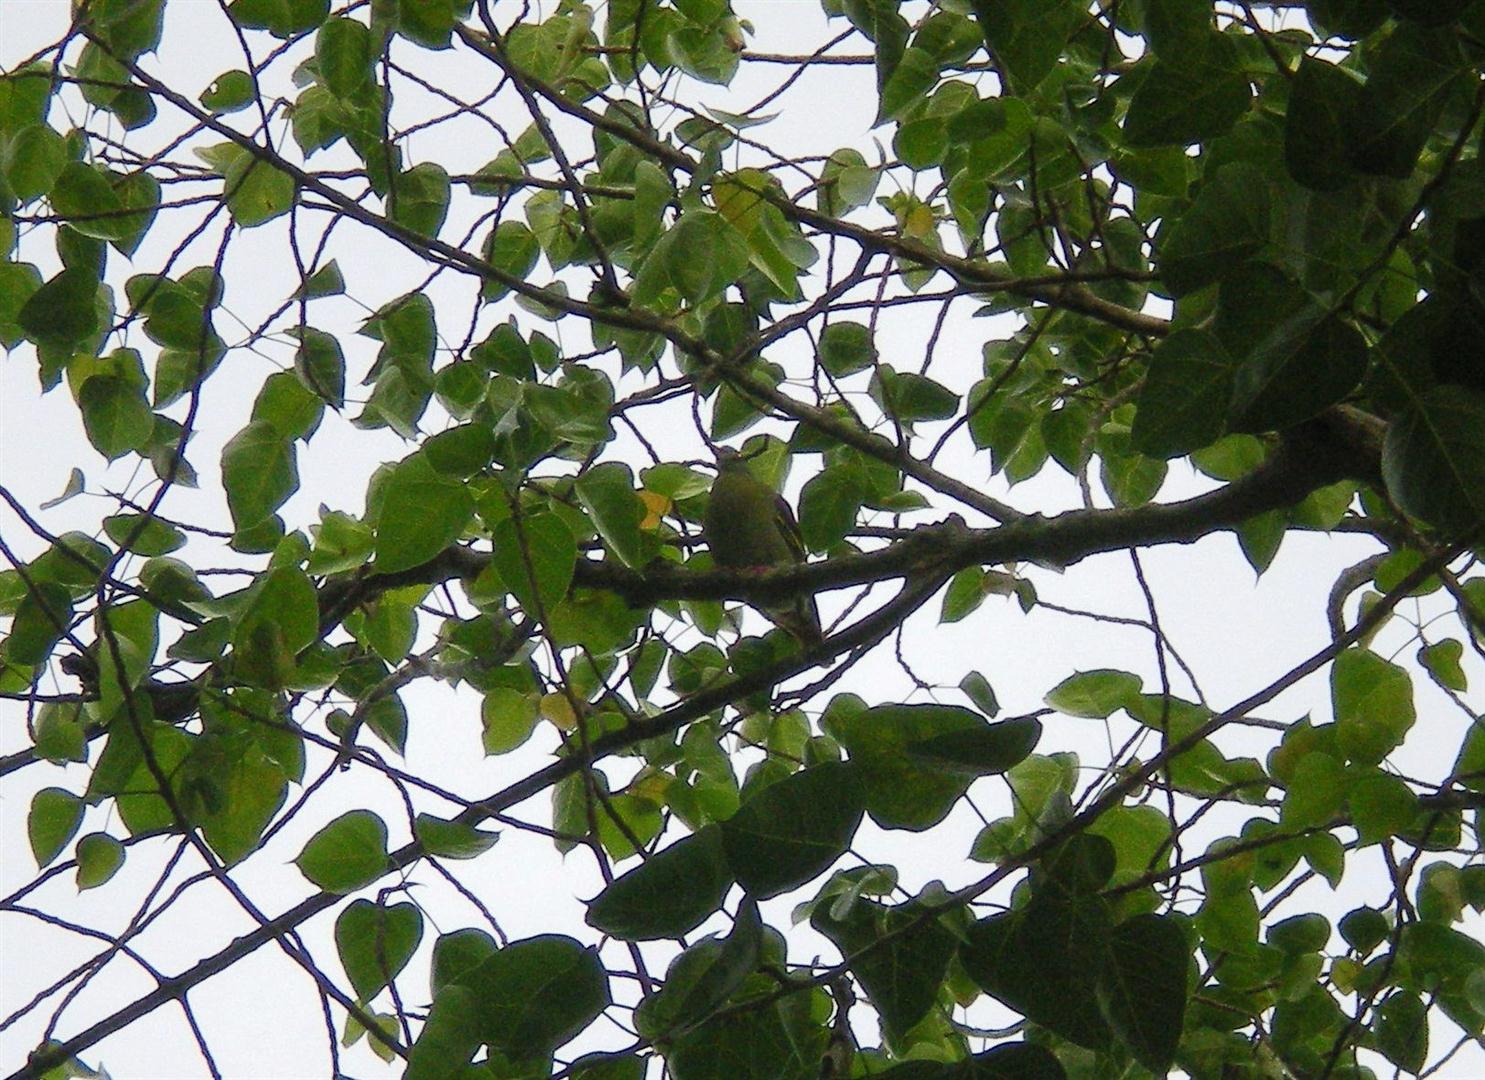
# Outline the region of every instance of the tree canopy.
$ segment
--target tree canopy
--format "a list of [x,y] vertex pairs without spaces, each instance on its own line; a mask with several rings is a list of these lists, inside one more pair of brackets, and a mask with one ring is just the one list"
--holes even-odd
[[[309,1075],[364,1074],[379,1055],[410,1080],[811,1078],[1356,1077],[1446,1069],[1485,1037],[1485,868],[1477,833],[1485,792],[1485,576],[1477,562],[1485,516],[1485,0],[852,0],[746,5],[725,0],[222,0],[74,0],[64,34],[0,74],[0,340],[35,387],[6,412],[64,405],[70,432],[7,453],[0,577],[3,811],[40,869],[8,865],[0,920],[90,943],[82,961],[31,972],[0,1020],[17,1077],[92,1076],[112,1037],[171,1015],[184,1035],[168,1060],[206,1075],[249,1075],[213,1050],[223,1019],[300,986],[321,1035],[291,1049]],[[715,566],[702,524],[720,446],[795,506],[805,561]],[[1294,557],[1314,595],[1202,591],[1239,560],[1261,579]],[[1193,601],[1217,663],[1188,664],[1164,614]],[[64,461],[71,477],[57,498],[32,498],[19,480],[29,454]],[[1310,638],[1253,640],[1225,628],[1262,603]],[[815,597],[823,639],[769,622]],[[538,846],[576,875],[522,887]],[[1112,611],[1096,583],[1116,574],[1129,585]]]

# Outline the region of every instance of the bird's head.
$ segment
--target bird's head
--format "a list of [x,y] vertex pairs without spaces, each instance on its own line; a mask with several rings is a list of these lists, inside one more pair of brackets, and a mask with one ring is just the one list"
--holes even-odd
[[737,450],[730,447],[718,446],[716,450],[716,462],[719,473],[740,470],[747,470],[747,457]]

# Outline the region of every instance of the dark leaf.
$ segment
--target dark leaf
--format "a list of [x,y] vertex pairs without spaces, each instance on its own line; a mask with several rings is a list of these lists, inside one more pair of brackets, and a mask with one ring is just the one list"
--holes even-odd
[[586,921],[598,930],[625,940],[644,940],[682,937],[719,909],[732,880],[723,851],[721,828],[713,824],[646,859],[641,865],[616,879],[589,904]]
[[772,784],[752,796],[721,826],[727,863],[736,879],[750,894],[761,899],[777,895],[806,882],[830,867],[845,851],[858,826],[863,812],[861,782],[855,764],[827,762],[805,769]]

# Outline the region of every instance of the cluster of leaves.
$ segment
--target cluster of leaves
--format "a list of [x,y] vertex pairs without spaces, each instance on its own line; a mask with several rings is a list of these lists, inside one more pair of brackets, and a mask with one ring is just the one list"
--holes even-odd
[[[87,530],[54,535],[12,500],[44,550],[0,573],[0,692],[28,702],[29,746],[3,765],[84,764],[85,783],[36,792],[28,830],[39,866],[74,867],[79,889],[105,884],[134,844],[183,837],[201,862],[228,877],[308,805],[310,767],[372,769],[407,799],[406,844],[369,808],[326,822],[294,860],[315,893],[175,979],[172,996],[333,906],[347,1028],[420,1078],[549,1076],[563,1046],[593,1047],[599,1017],[622,1016],[636,1040],[562,1066],[575,1078],[639,1078],[657,1057],[678,1077],[956,1077],[1370,1075],[1369,1053],[1415,1073],[1427,1065],[1436,1013],[1475,1038],[1485,1029],[1485,948],[1455,925],[1485,907],[1485,869],[1465,857],[1485,782],[1485,737],[1476,726],[1435,776],[1405,776],[1389,762],[1416,722],[1414,675],[1423,671],[1467,713],[1468,661],[1485,655],[1485,584],[1467,547],[1485,521],[1484,158],[1480,152],[1485,1],[1325,0],[1251,8],[1206,0],[824,0],[828,23],[869,46],[887,155],[837,147],[791,162],[761,142],[771,115],[696,108],[697,83],[727,86],[756,55],[727,0],[564,0],[544,18],[469,0],[232,0],[222,16],[259,54],[193,98],[150,66],[179,9],[160,0],[84,0],[67,39],[0,80],[0,342],[35,360],[41,392],[72,395],[88,442],[107,462],[146,463],[154,479]],[[1057,563],[1232,529],[1260,573],[1290,531],[1343,529],[1373,537],[1382,554],[1337,580],[1334,645],[1259,696],[1223,713],[1094,664],[1046,691],[1044,711],[1007,720],[980,672],[938,689],[968,704],[901,703],[778,685],[818,666],[850,667],[940,592],[942,622],[968,619],[995,594],[1039,606],[1034,579],[990,564]],[[589,943],[554,933],[508,942],[470,927],[437,938],[427,990],[396,990],[424,935],[418,905],[344,897],[431,861],[479,857],[496,839],[476,826],[550,788],[552,842],[598,859],[607,885],[588,905]],[[745,436],[751,468],[778,487],[804,461],[798,523],[817,564],[764,577],[714,570],[699,533],[710,479],[670,442],[689,406],[692,448]],[[839,951],[838,966],[802,962],[757,907],[835,869],[867,816],[880,830],[924,832],[994,785],[1009,803],[966,853],[991,868],[974,884],[907,891],[884,863],[835,870],[795,911]],[[437,678],[476,694],[485,752],[512,754],[539,733],[560,743],[555,759],[490,796],[462,801],[391,768],[365,734],[399,755],[423,726],[402,691]],[[300,464],[341,421],[401,437],[409,452],[377,469],[357,510],[300,506]],[[733,601],[903,579],[901,593],[865,615],[854,602],[819,647],[752,630]],[[1287,724],[1262,760],[1228,751],[1218,733],[1331,660],[1332,720]],[[998,317],[978,361],[885,351],[887,321],[920,303]],[[1376,846],[1392,867],[1383,898],[1337,920],[1283,906],[1298,883],[1340,880],[1353,853]],[[342,327],[344,297],[367,290],[336,230],[398,248],[426,279]],[[279,361],[253,388],[250,416],[208,467],[190,452],[233,355]],[[480,122],[486,114],[523,117],[488,161],[412,160],[415,128]],[[1034,752],[1052,716],[1097,719],[1145,735],[1093,771],[1076,754]],[[1415,665],[1368,647],[1408,595],[1449,605],[1454,637],[1417,627]],[[1046,471],[1080,482],[1086,507],[1046,519],[983,491],[986,466],[1008,491]],[[242,239],[268,235],[297,271],[287,293],[267,299]],[[163,512],[200,483],[224,496],[231,527],[206,529]],[[41,1048],[28,1070],[43,1076],[137,1015],[123,1009],[80,1039]],[[436,72],[453,55],[494,77],[490,99],[465,102]],[[1176,458],[1219,486],[1185,502],[1156,502]],[[880,1046],[856,1048],[850,1013],[859,989],[878,1019]],[[431,72],[445,114],[428,121],[401,112]],[[963,1019],[988,998],[1016,1022],[1007,1039]],[[902,525],[922,510],[971,513],[994,527]],[[230,557],[248,581],[225,593],[201,570]],[[81,695],[40,692],[55,663],[80,680]],[[1207,811],[1225,834],[1182,858]],[[1369,584],[1353,629],[1341,605]],[[215,257],[182,270],[203,235]]]

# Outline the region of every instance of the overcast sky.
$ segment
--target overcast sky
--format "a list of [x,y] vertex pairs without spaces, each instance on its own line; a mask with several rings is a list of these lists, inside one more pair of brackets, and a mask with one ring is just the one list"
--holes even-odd
[[[1289,536],[1269,573],[1256,580],[1230,534],[1147,553],[1143,561],[1168,634],[1217,710],[1240,700],[1328,643],[1324,600],[1338,570],[1377,550],[1357,537]],[[914,671],[952,686],[971,667],[990,679],[1007,715],[1037,709],[1045,692],[1074,670],[1111,666],[1140,672],[1157,689],[1149,634],[992,598],[967,621],[938,627],[935,601],[907,626]],[[265,948],[190,995],[219,1065],[227,1076],[292,1080],[326,1073],[323,1022],[313,984],[276,949]],[[24,348],[0,365],[0,471],[5,485],[30,509],[61,493],[74,466],[84,469],[90,492],[145,490],[149,477],[125,463],[109,468],[88,445],[66,388],[38,397],[34,359]],[[507,827],[492,853],[453,867],[514,938],[558,930],[592,942],[579,903],[601,887],[590,858],[578,851],[563,860],[544,839]],[[423,682],[405,694],[413,718],[405,768],[471,798],[489,794],[545,761],[556,740],[543,731],[518,754],[485,759],[480,751],[477,695]],[[851,144],[876,161],[871,68],[836,66],[808,73],[779,104],[782,115],[757,135],[783,153],[818,154]],[[310,809],[234,873],[249,896],[273,916],[311,891],[290,861],[314,829],[345,809],[373,806],[390,822],[394,847],[407,839],[406,815],[396,791],[376,775],[355,768],[330,777]],[[283,510],[292,528],[310,523],[321,503],[358,514],[366,476],[413,449],[389,432],[362,432],[330,412],[300,461],[302,489]],[[232,354],[203,396],[202,427],[189,452],[204,480],[200,493],[172,491],[164,512],[220,528],[227,514],[212,476],[221,445],[242,427],[258,383],[288,354]],[[0,915],[0,1017],[8,1016],[60,974],[100,950],[102,943],[13,912]],[[254,925],[219,888],[203,883],[133,944],[167,974],[180,971]],[[981,821],[963,803],[943,825],[925,835],[884,835],[867,823],[855,848],[869,860],[897,862],[910,892],[936,877],[958,887],[987,870],[963,857]],[[154,842],[131,848],[126,869],[105,887],[79,895],[65,873],[29,896],[30,906],[109,933],[129,922],[175,844]],[[176,0],[168,6],[165,48],[148,65],[193,98],[222,70],[241,64],[216,3]],[[84,1059],[106,1065],[117,1080],[206,1076],[178,1009],[167,1007],[100,1043]],[[1024,567],[1044,601],[1142,620],[1146,610],[1127,555],[1092,558],[1062,574]],[[282,222],[243,235],[232,259],[252,272],[229,277],[226,310],[250,327],[294,286],[293,265],[283,257]],[[8,895],[36,876],[23,822],[34,791],[53,784],[80,790],[86,770],[37,765],[0,784],[0,895]],[[354,296],[374,305],[417,285],[427,271],[399,249],[350,231],[337,251]],[[1394,761],[1405,773],[1435,777],[1446,770],[1465,721],[1425,678],[1418,678],[1420,724]],[[405,1005],[425,1007],[427,952],[438,932],[481,924],[477,912],[422,867],[409,877],[428,918],[423,948],[402,979]],[[761,51],[808,51],[825,38],[816,4],[785,0],[734,5],[757,29],[751,47]],[[62,35],[69,6],[61,0],[5,0],[0,6],[0,66],[7,67]],[[149,989],[149,980],[120,960],[68,1005],[57,1030],[69,1035]],[[1322,881],[1306,885],[1296,901],[1334,914],[1386,896],[1373,855],[1362,854],[1335,895]],[[1072,749],[1097,768],[1121,733],[1095,721],[1054,718],[1037,752]],[[917,700],[886,646],[839,685],[875,701]],[[495,152],[455,129],[410,140],[408,157],[473,169]],[[1009,494],[1021,508],[1049,513],[1078,505],[1077,485],[1050,465],[1046,476]],[[768,93],[788,68],[746,64],[732,89],[699,89],[706,102],[735,109]],[[1281,696],[1263,711],[1272,719],[1328,718],[1328,686],[1322,673]],[[883,353],[920,357],[932,316],[886,314],[878,336]],[[980,344],[1011,327],[970,317],[964,304],[943,340],[977,370]],[[0,1070],[21,1063],[53,1011],[55,998],[0,1034]],[[112,504],[102,496],[82,496],[38,516],[48,530],[93,529]],[[488,72],[459,51],[435,55],[400,47],[451,86],[488,83]],[[304,926],[304,940],[325,970],[338,977],[330,913]],[[22,706],[0,702],[0,754],[28,746]],[[695,458],[699,448],[684,411],[656,443],[662,454]],[[345,1054],[344,1069],[354,1077],[394,1076],[361,1045]],[[974,788],[976,805],[992,818],[1008,809],[1003,784],[987,779]],[[14,516],[0,507],[0,532],[24,556],[41,547]],[[1244,819],[1215,813],[1185,840],[1188,853]],[[522,324],[560,336],[572,352],[587,348],[586,329],[546,325],[523,313]],[[1192,493],[1210,483],[1177,464],[1162,498]],[[986,463],[961,451],[945,468],[988,486]],[[797,931],[792,960],[835,954],[806,930]],[[1228,753],[1260,753],[1268,744],[1237,730],[1219,740]],[[790,906],[814,892],[808,887],[765,907],[775,925],[787,926]],[[91,810],[81,830],[125,834],[113,815]],[[348,325],[359,312],[349,297],[316,309]],[[352,371],[370,361],[375,342],[345,342]],[[598,1024],[593,1035],[609,1048],[629,1042],[625,1032]],[[545,795],[517,811],[526,820],[547,820]],[[1386,656],[1406,639],[1399,627],[1378,639]],[[985,1004],[975,1022],[1004,1023],[1005,1015]],[[789,487],[794,494],[816,460],[805,457]],[[188,856],[170,878],[171,886],[198,869]],[[153,239],[137,256],[142,269],[161,248]],[[608,771],[620,783],[634,766],[617,761]],[[132,271],[113,253],[115,283]],[[447,816],[453,809],[430,800],[418,806]],[[207,243],[183,267],[211,258]],[[840,598],[824,599],[827,616],[839,610]],[[73,689],[65,677],[42,690]],[[906,523],[936,520],[938,508]],[[515,133],[524,119],[503,118]],[[859,38],[842,48],[865,52]]]

